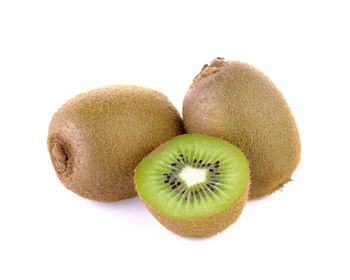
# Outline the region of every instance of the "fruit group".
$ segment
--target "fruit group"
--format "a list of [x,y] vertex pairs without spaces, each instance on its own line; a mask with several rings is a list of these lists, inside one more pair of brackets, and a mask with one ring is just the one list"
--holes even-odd
[[219,137],[239,147],[246,156],[249,162],[251,174],[251,182],[249,198],[258,198],[273,192],[289,181],[300,160],[301,145],[298,130],[293,116],[287,103],[281,93],[266,75],[252,66],[244,63],[233,61],[226,61],[217,57],[209,66],[205,65],[200,74],[196,76],[183,101],[183,116],[186,133],[203,134]]
[[224,140],[209,136],[199,135],[182,135],[171,140],[161,146],[141,161],[135,171],[135,182],[139,196],[156,219],[167,228],[177,234],[187,237],[209,237],[223,230],[236,221],[240,214],[248,197],[249,183],[249,172],[248,163],[242,152],[236,147]]
[[68,189],[85,198],[101,201],[115,201],[132,197],[136,195],[133,177],[135,168],[140,161],[156,147],[174,137],[183,133],[183,127],[181,117],[175,108],[170,102],[166,96],[154,90],[136,86],[120,85],[96,89],[76,96],[63,105],[54,115],[49,126],[47,143],[52,163],[60,180]]

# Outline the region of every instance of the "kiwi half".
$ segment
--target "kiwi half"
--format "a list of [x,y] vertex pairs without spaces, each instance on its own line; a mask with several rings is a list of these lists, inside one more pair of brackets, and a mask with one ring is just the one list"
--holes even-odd
[[260,198],[273,192],[289,181],[300,160],[301,147],[298,129],[291,111],[284,97],[268,77],[256,68],[245,63],[234,61],[226,61],[221,58],[216,58],[209,66],[205,65],[200,73],[196,76],[183,101],[183,116],[186,133],[205,134],[221,138],[239,147],[246,156],[250,164],[251,176],[251,182],[249,198]]
[[183,134],[183,127],[182,120],[178,112],[165,95],[157,91],[137,86],[119,85],[100,88],[78,95],[63,105],[54,115],[49,126],[47,145],[54,168],[58,177],[65,186],[76,194],[89,199],[101,201],[115,201],[132,197],[136,195],[133,177],[136,166],[144,157],[161,144],[178,135]]
[[142,160],[135,170],[135,181],[138,194],[149,210],[162,225],[177,234],[187,237],[209,237],[223,230],[236,221],[240,214],[248,197],[249,183],[249,172],[248,163],[244,155],[238,148],[223,140],[213,137],[201,135],[181,135],[164,144]]

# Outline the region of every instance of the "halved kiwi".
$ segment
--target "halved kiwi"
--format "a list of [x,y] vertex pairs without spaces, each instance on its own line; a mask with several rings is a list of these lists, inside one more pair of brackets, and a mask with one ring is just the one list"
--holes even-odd
[[187,237],[206,237],[211,236],[223,230],[236,221],[240,214],[248,197],[249,183],[249,172],[248,163],[242,152],[236,147],[228,142],[218,138],[204,135],[187,135],[177,136],[161,146],[142,160],[135,170],[135,181],[138,194],[146,206],[159,222],[174,233]]

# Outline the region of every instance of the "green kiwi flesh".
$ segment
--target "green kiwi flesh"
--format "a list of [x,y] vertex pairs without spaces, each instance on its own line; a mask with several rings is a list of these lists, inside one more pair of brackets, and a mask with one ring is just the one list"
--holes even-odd
[[129,198],[136,195],[135,185],[133,180],[134,170],[139,162],[155,148],[172,138],[183,133],[183,127],[182,120],[178,112],[165,95],[157,91],[137,86],[125,85],[118,85],[100,88],[78,95],[62,105],[52,118],[49,127],[47,143],[52,163],[58,177],[65,186],[75,193],[85,198],[101,201],[116,201]]
[[249,172],[248,163],[244,155],[238,148],[223,140],[213,137],[201,135],[183,135],[174,138],[161,146],[148,156],[143,159],[136,169],[135,176],[135,182],[139,196],[154,216],[167,228],[180,235],[190,237],[206,237],[211,236],[223,230],[235,221],[239,216],[248,197],[249,181]]
[[226,61],[221,58],[216,58],[209,66],[205,65],[201,72],[196,76],[183,101],[183,117],[185,129],[187,133],[210,135],[221,138],[239,147],[246,156],[250,164],[251,180],[249,198],[253,199],[265,196],[275,191],[289,181],[300,160],[301,147],[298,129],[291,111],[284,97],[268,77],[259,70],[252,66],[245,63],[234,61]]

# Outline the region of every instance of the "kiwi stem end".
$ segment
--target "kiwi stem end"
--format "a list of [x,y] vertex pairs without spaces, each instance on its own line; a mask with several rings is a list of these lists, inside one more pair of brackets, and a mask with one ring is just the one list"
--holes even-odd
[[64,173],[67,171],[68,165],[68,157],[64,147],[61,143],[57,142],[53,142],[51,146],[51,153],[53,164],[58,173]]

